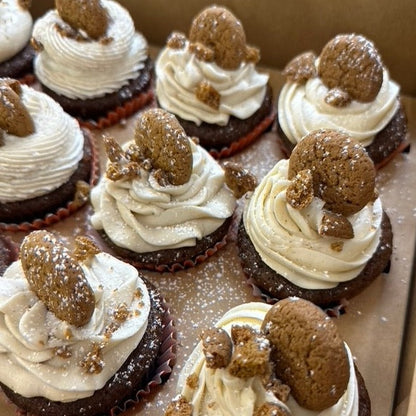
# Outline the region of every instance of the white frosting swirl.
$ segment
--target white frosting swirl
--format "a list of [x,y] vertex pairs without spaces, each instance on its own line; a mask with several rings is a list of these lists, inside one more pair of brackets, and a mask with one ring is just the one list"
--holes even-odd
[[0,2],[0,62],[6,61],[15,55],[23,49],[29,41],[32,33],[32,17],[29,11],[22,8],[19,4],[18,0],[4,0]]
[[[311,411],[301,407],[291,396],[286,404],[281,403],[272,393],[266,391],[259,377],[254,377],[244,380],[230,375],[226,369],[210,369],[206,367],[201,341],[190,356],[180,374],[178,382],[177,392],[193,405],[193,416],[251,416],[254,409],[267,401],[282,406],[290,415],[297,416],[358,416],[359,396],[352,355],[347,345],[345,344],[350,366],[350,377],[347,389],[344,394],[335,405],[321,412]],[[261,327],[264,317],[271,306],[261,302],[252,302],[237,306],[228,311],[217,323],[216,327],[223,328],[230,334],[232,325],[249,325],[257,330]],[[198,375],[198,387],[194,390],[187,385],[186,378],[192,374]]]
[[323,216],[324,202],[315,196],[309,207],[298,210],[293,208],[286,200],[286,190],[290,182],[287,178],[289,160],[280,160],[258,185],[244,209],[244,226],[256,250],[266,264],[278,273],[299,287],[310,289],[324,289],[334,287],[340,282],[349,281],[358,275],[376,250],[380,239],[383,210],[380,198],[373,203],[369,203],[359,212],[348,217],[354,232],[354,238],[342,240],[343,246],[341,251],[334,250],[331,245],[341,240],[334,237],[323,237],[317,233]]
[[84,136],[78,125],[77,121],[64,112],[61,106],[45,94],[22,84],[22,101],[32,118],[35,126],[35,132],[27,137],[18,137],[4,132],[4,145],[0,147],[0,202],[9,202],[25,200],[46,194],[56,189],[68,180],[76,169],[83,155]]
[[148,47],[146,39],[140,34],[135,31],[134,23],[127,10],[114,1],[108,0],[100,1],[109,13],[109,25],[106,36],[111,39],[108,43],[103,43],[99,40],[78,41],[68,36],[63,36],[57,28],[57,25],[66,25],[61,18],[56,10],[51,10],[35,22],[33,33],[34,38],[40,42],[44,48],[42,52],[38,54],[35,60],[35,73],[40,82],[57,93],[73,99],[85,99],[103,96],[119,89],[138,76],[148,56]]
[[[212,124],[226,125],[231,114],[240,119],[246,119],[256,112],[260,107],[264,99],[269,75],[257,73],[254,63],[243,62],[237,70],[225,70],[214,63],[208,63],[198,59],[195,55],[188,50],[188,42],[183,49],[176,49],[165,47],[161,52],[156,62],[155,68],[156,72],[156,93],[161,107],[186,120],[192,121],[198,125],[204,122]],[[206,81],[220,93],[221,97],[220,105],[218,110],[211,107],[196,98],[195,92],[196,88],[202,81]]]
[[[135,268],[118,260],[106,253],[99,253],[93,257],[90,265],[82,264],[82,268],[89,283],[95,293],[96,305],[90,322],[78,328],[58,319],[53,313],[48,311],[45,306],[30,289],[24,275],[20,260],[12,264],[0,279],[0,381],[21,395],[28,397],[41,396],[51,400],[65,402],[91,396],[96,390],[102,388],[121,366],[139,343],[146,329],[148,316],[150,309],[150,299],[145,285]],[[103,344],[102,357],[104,365],[100,374],[88,373],[79,364],[91,350],[93,343]],[[123,303],[131,313],[127,320],[109,337],[104,336],[104,331],[114,320],[114,313]],[[69,351],[71,356],[65,358],[56,354],[59,349]]]
[[284,85],[280,93],[278,103],[278,117],[280,126],[287,137],[294,145],[307,134],[314,130],[321,128],[328,128],[342,131],[356,139],[364,146],[370,145],[373,139],[391,120],[399,107],[399,86],[394,81],[390,80],[388,71],[384,68],[383,75],[383,82],[380,90],[374,101],[366,103],[360,102],[354,100],[345,107],[336,107],[325,103],[325,97],[329,90],[318,77],[311,78],[304,84],[288,82]]
[[193,155],[193,166],[190,180],[183,185],[177,186],[172,185],[161,186],[152,174],[142,169],[140,177],[128,180],[111,181],[104,176],[91,193],[91,202],[95,211],[90,220],[95,229],[103,229],[112,241],[118,246],[140,253],[195,245],[196,240],[200,239],[216,230],[233,213],[236,203],[234,196],[224,183],[224,172],[220,165],[201,147],[190,141]]

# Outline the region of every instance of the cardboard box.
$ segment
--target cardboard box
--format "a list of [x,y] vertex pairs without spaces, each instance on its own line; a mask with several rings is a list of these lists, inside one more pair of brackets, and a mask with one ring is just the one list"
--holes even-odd
[[[249,1],[225,0],[220,3],[230,8],[243,23],[249,43],[260,48],[262,57],[261,65],[270,73],[276,98],[284,80],[279,72],[295,54],[312,49],[319,53],[324,44],[336,34],[350,32],[362,33],[374,41],[394,79],[401,84],[406,111],[409,119],[409,138],[413,145],[409,155],[401,155],[379,172],[377,183],[386,210],[392,219],[394,235],[394,248],[390,274],[381,276],[367,289],[349,302],[347,313],[336,320],[342,335],[349,344],[365,379],[371,397],[374,416],[413,416],[416,412],[416,377],[413,373],[416,344],[414,331],[415,295],[412,283],[416,222],[416,196],[411,178],[416,176],[415,144],[416,136],[416,45],[416,8],[413,0],[403,0],[399,2],[351,0],[347,2],[340,0]],[[231,241],[221,252],[205,263],[193,269],[173,274],[143,273],[157,286],[167,299],[176,318],[179,345],[177,364],[168,382],[126,415],[163,415],[166,405],[175,394],[176,379],[183,363],[197,342],[200,330],[213,323],[229,308],[240,303],[256,299],[247,285],[239,263],[235,241]],[[207,1],[125,0],[119,2],[127,7],[135,20],[137,30],[141,31],[153,46],[152,53],[155,57],[171,31],[178,30],[187,33],[192,19],[202,8],[213,3]],[[260,178],[282,157],[277,141],[277,133],[272,130],[246,150],[232,158],[248,167]],[[75,229],[81,233],[90,213],[88,208],[51,228],[71,238]],[[114,127],[105,131],[122,142],[130,137],[134,121],[133,116],[124,127]],[[32,13],[36,18],[53,6],[53,1],[33,1]],[[0,414],[10,414],[13,407],[0,400]],[[22,232],[11,236],[17,243],[24,237]],[[101,162],[105,163],[105,155],[101,147]]]

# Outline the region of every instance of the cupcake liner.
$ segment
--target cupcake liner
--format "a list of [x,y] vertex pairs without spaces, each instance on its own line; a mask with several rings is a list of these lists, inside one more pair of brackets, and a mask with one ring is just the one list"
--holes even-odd
[[30,73],[31,74],[26,74],[26,75],[18,79],[21,84],[32,85],[36,82],[36,78],[35,75]]
[[88,120],[78,119],[81,126],[86,127],[92,130],[101,130],[110,127],[119,123],[126,119],[132,115],[145,106],[154,102],[154,93],[152,87],[147,90],[134,97],[120,106],[111,111],[107,112],[106,116],[101,117],[97,120]]
[[374,166],[378,170],[385,166],[400,153],[408,153],[410,150],[410,143],[406,138],[405,140],[401,142],[399,146],[389,155],[382,161]]
[[273,110],[269,115],[262,120],[255,128],[246,135],[235,141],[231,143],[230,147],[225,147],[220,150],[212,149],[208,151],[214,159],[219,159],[229,157],[234,154],[242,150],[249,145],[254,141],[264,132],[271,126],[274,121],[276,117],[276,114]]
[[167,265],[168,264],[157,264],[143,263],[134,261],[124,258],[123,259],[138,269],[145,270],[160,272],[160,273],[167,272],[174,272],[194,267],[197,265],[202,263],[215,254],[227,244],[228,240],[228,234],[223,237],[222,241],[217,242],[213,247],[207,249],[204,253],[196,255],[194,258],[188,259],[181,263],[178,262]]
[[167,302],[162,297],[162,306],[165,311],[163,322],[164,328],[162,335],[163,340],[164,340],[160,348],[153,377],[148,381],[146,386],[135,393],[134,397],[126,400],[122,404],[111,409],[110,416],[116,416],[125,411],[129,408],[139,403],[144,398],[153,393],[155,389],[166,381],[172,373],[173,367],[176,361],[177,339],[176,329]]
[[[47,214],[42,218],[36,219],[30,222],[12,223],[8,223],[0,222],[0,230],[15,232],[21,231],[28,232],[26,231],[38,230],[58,222],[66,218],[84,206],[87,201],[83,201],[81,202],[73,200],[68,202],[66,206],[59,208],[56,212]],[[91,168],[89,184],[91,188],[97,183],[99,175],[99,161],[97,144],[94,137],[90,131],[84,128],[82,129],[87,140],[89,140],[91,148]]]
[[[279,301],[280,299],[274,297],[267,293],[263,291],[257,286],[255,280],[247,276],[247,283],[252,289],[252,293],[254,297],[259,298],[267,303],[272,305]],[[326,314],[330,317],[337,318],[346,313],[346,308],[349,303],[347,299],[341,299],[338,304],[333,305],[329,307],[322,308]]]

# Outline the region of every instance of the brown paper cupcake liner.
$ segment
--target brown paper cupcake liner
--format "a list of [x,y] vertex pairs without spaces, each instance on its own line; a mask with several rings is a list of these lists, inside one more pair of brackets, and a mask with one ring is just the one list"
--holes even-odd
[[[68,202],[66,206],[59,208],[56,212],[47,214],[42,218],[36,219],[30,222],[12,223],[8,223],[0,222],[0,230],[15,232],[22,231],[26,232],[43,228],[56,223],[66,218],[84,206],[87,201],[87,199],[80,201],[75,199]],[[97,144],[94,135],[88,130],[83,127],[84,136],[89,140],[91,148],[91,168],[89,184],[91,188],[97,183],[99,175],[99,161]]]
[[[169,265],[163,264],[157,264],[142,263],[131,261],[128,262],[138,269],[143,269],[151,271],[156,271],[161,273],[166,272],[171,272],[171,273],[191,268],[196,266],[202,263],[215,254],[221,249],[227,245],[228,239],[228,234],[223,237],[223,239],[216,243],[213,247],[209,248],[203,253],[198,255],[191,259],[188,259],[181,263],[174,263]],[[129,259],[123,259],[127,261]]]
[[[272,305],[279,301],[280,299],[274,297],[267,293],[263,291],[257,286],[255,280],[247,276],[247,283],[252,289],[252,293],[254,297],[259,298],[268,304]],[[322,308],[328,316],[331,317],[337,318],[346,313],[346,308],[349,303],[347,299],[342,299],[339,303],[330,307]]]
[[124,104],[107,113],[106,116],[101,117],[97,120],[86,120],[78,119],[80,125],[88,128],[92,130],[101,130],[110,127],[119,123],[126,119],[135,113],[142,108],[154,101],[154,93],[151,87],[147,91],[143,92],[130,100],[125,102]]
[[122,405],[114,407],[110,412],[110,416],[116,416],[137,404],[144,398],[153,393],[157,387],[163,384],[170,376],[176,361],[177,339],[176,329],[174,325],[174,321],[169,309],[169,306],[166,301],[162,297],[162,306],[165,311],[163,322],[164,328],[162,335],[164,340],[160,348],[159,354],[153,376],[144,388],[137,391],[133,398],[127,399]]
[[410,143],[406,138],[405,140],[401,142],[399,146],[389,155],[382,161],[374,166],[378,170],[385,166],[400,153],[408,153],[410,150]]
[[[163,341],[159,351],[159,355],[157,359],[153,377],[147,382],[146,386],[135,393],[134,396],[124,401],[121,405],[113,407],[109,412],[109,416],[116,416],[126,411],[130,408],[137,404],[144,398],[153,393],[157,387],[161,385],[168,379],[172,372],[176,361],[177,339],[177,334],[173,318],[170,312],[169,306],[163,297],[161,298],[162,306],[165,311],[162,324],[165,326],[162,335]],[[17,408],[16,413],[17,416],[37,416],[33,414]],[[8,398],[6,398],[7,402],[14,405]]]
[[208,151],[214,159],[219,159],[229,157],[238,152],[239,152],[256,140],[257,138],[271,126],[274,121],[276,117],[276,113],[273,111],[270,115],[266,117],[251,131],[246,135],[235,141],[228,147],[225,147],[220,150],[212,149]]
[[34,74],[26,74],[26,75],[18,79],[21,84],[25,84],[30,86],[34,84],[36,82],[36,78]]

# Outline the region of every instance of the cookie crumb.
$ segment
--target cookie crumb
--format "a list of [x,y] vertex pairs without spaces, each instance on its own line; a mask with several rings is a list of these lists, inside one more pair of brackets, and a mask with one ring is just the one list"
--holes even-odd
[[230,362],[233,348],[231,338],[225,330],[218,328],[213,328],[203,331],[201,337],[202,345],[207,367],[214,369],[227,367]]
[[245,169],[240,165],[236,163],[228,161],[224,163],[223,167],[225,172],[225,182],[226,184],[234,194],[235,198],[239,199],[248,192],[252,192],[256,187],[258,182],[256,177],[246,169]]
[[286,193],[286,198],[288,202],[293,208],[298,209],[306,208],[312,202],[314,195],[313,181],[313,177],[310,169],[305,169],[298,172],[291,182],[287,188]]
[[218,110],[220,105],[221,97],[220,93],[209,83],[206,81],[201,81],[198,85],[196,89],[195,94],[198,100],[204,103],[215,110]]
[[169,36],[167,40],[167,47],[173,49],[183,49],[186,45],[187,40],[185,34],[184,34],[180,32],[174,31]]
[[168,406],[165,412],[165,416],[192,416],[193,407],[192,406],[183,396],[179,396],[179,398],[174,399]]
[[286,77],[287,81],[303,84],[308,80],[317,76],[318,73],[315,64],[316,56],[313,52],[309,51],[297,56],[290,61],[286,66],[283,71],[283,75]]
[[319,230],[319,234],[323,236],[340,238],[345,239],[352,239],[354,236],[354,231],[352,226],[349,220],[343,215],[331,212],[325,211],[323,216]]

